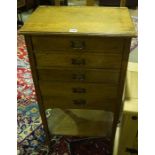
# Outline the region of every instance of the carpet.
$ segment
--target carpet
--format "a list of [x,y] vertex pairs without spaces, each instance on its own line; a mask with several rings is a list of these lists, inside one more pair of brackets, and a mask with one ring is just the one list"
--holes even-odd
[[[35,91],[32,78],[29,62],[26,45],[25,44],[24,37],[21,35],[17,35],[17,92],[17,126],[18,124],[17,131],[17,147],[18,155],[107,155],[109,152],[109,139],[104,138],[100,138],[90,137],[91,138],[83,137],[84,138],[76,137],[54,136],[51,138],[52,144],[52,148],[48,149],[46,145],[43,144],[45,140],[45,135],[42,124],[38,108]],[[135,38],[132,40],[131,51],[138,46],[138,40],[139,39]],[[136,28],[137,26],[137,17],[133,18]],[[47,119],[50,115],[50,110],[47,110],[46,113]]]

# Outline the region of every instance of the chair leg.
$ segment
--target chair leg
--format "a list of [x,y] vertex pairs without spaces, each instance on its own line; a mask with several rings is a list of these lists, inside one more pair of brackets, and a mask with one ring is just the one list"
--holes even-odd
[[22,15],[19,11],[17,14],[17,25],[20,26],[24,24],[22,17]]

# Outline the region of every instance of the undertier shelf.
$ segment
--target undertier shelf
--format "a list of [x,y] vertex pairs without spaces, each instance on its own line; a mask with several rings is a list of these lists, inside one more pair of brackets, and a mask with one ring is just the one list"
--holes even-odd
[[51,114],[49,118],[48,117],[48,122],[49,130],[52,135],[57,135],[76,136],[92,136],[99,137],[97,136],[105,137],[109,137],[111,134],[113,118],[113,114],[114,113],[101,110],[93,110],[69,109],[57,109],[57,108],[51,110]]

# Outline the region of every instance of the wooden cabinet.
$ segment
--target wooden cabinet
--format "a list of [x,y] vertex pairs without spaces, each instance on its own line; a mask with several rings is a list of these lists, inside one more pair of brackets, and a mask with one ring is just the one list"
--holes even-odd
[[[82,136],[105,136],[110,137],[112,146],[118,120],[122,105],[122,97],[128,58],[130,49],[131,37],[137,36],[127,8],[97,7],[61,7],[41,6],[32,14],[20,31],[25,37],[29,55],[33,78],[41,114],[48,141],[51,134]],[[45,115],[45,110],[48,108],[53,108],[51,116],[48,120],[48,123]]]
[[138,102],[135,98],[135,100],[131,100],[125,101],[125,105],[123,114],[122,118],[122,122],[120,132],[120,137],[119,150],[118,155],[129,155],[131,154],[138,155]]
[[124,103],[122,119],[120,124],[118,128],[117,127],[117,132],[115,140],[115,150],[114,155],[132,155],[130,154],[138,155],[138,64],[136,63],[131,63],[131,61],[128,65],[128,69],[127,74],[125,89],[125,99]]

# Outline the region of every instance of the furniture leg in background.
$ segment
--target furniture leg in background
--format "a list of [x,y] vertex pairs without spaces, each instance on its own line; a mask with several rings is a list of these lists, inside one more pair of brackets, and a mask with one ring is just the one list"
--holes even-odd
[[99,0],[99,5],[102,6],[116,6],[127,7],[132,9],[136,9],[138,5],[138,0]]
[[26,5],[25,0],[17,0],[17,26],[19,27],[23,25],[22,12],[23,7],[25,7],[25,3]]

